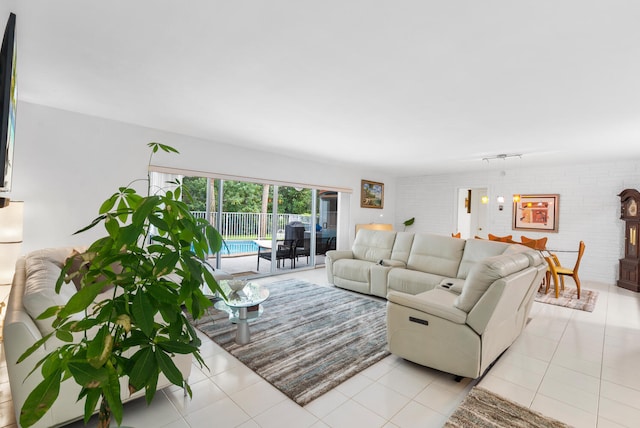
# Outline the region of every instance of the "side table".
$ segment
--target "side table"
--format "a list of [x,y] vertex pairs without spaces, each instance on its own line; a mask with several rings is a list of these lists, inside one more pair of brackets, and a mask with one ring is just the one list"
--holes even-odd
[[[259,317],[262,312],[262,308],[261,304],[269,297],[269,290],[265,287],[256,283],[248,282],[242,290],[234,291],[230,288],[226,280],[221,280],[219,284],[226,297],[216,303],[215,308],[229,312],[229,320],[237,325],[236,336],[236,343],[241,344],[247,344],[250,340],[249,322]],[[252,307],[258,307],[253,311],[248,310]]]

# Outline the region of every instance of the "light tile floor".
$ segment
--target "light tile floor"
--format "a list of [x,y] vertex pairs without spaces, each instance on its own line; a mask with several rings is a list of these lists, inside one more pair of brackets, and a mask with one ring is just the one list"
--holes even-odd
[[[382,427],[389,428],[440,427],[476,382],[466,379],[457,384],[449,375],[390,356],[304,407],[297,405],[211,341],[205,338],[202,354],[211,371],[207,371],[195,366],[190,380],[193,390],[193,400],[185,399],[180,388],[167,388],[157,395],[149,408],[142,400],[126,404],[123,425],[139,427],[146,426],[171,428],[216,426],[220,427],[279,427]],[[585,281],[583,287],[599,291],[595,312],[590,313],[549,305],[534,303],[529,324],[521,336],[480,381],[480,385],[542,413],[577,427],[637,427],[640,420],[640,371],[637,366],[640,355],[640,302],[638,294],[614,286]],[[4,358],[0,354],[0,427],[15,427]],[[294,277],[326,285],[324,268],[258,280],[264,283]],[[82,423],[73,423],[69,427],[80,428]]]

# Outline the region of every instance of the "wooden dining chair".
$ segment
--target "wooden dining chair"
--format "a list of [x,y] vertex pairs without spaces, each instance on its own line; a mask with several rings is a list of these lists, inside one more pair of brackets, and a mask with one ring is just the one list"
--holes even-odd
[[580,241],[578,253],[574,267],[572,269],[561,266],[558,258],[555,254],[551,253],[544,259],[547,261],[549,269],[548,269],[545,294],[549,291],[550,281],[550,277],[553,277],[555,288],[555,295],[557,299],[559,296],[559,284],[564,291],[564,276],[571,276],[576,284],[578,300],[580,297],[581,284],[578,275],[578,271],[583,254],[585,250],[585,245],[583,241]]
[[545,250],[546,249],[547,237],[540,238],[538,239],[534,239],[523,236],[521,236],[521,242],[522,244],[539,251]]
[[490,233],[488,235],[488,239],[494,241],[510,243],[511,243],[515,242],[512,240],[512,235],[501,236],[497,236]]

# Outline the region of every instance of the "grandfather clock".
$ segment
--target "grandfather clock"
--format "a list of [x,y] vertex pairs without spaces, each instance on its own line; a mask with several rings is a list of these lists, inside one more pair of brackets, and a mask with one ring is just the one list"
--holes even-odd
[[639,239],[640,235],[640,216],[638,210],[640,203],[640,192],[634,189],[626,189],[618,195],[621,199],[621,218],[625,223],[624,258],[619,260],[619,278],[617,284],[619,286],[636,292],[640,292],[640,253],[639,249],[640,243]]

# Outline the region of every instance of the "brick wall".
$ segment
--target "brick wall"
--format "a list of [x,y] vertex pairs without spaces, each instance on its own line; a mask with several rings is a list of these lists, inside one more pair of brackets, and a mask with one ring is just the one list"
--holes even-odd
[[[507,163],[505,176],[501,175],[502,167],[490,164],[485,170],[460,174],[406,177],[397,179],[396,198],[396,228],[401,231],[403,219],[416,217],[416,222],[410,231],[449,234],[456,231],[456,205],[458,189],[484,187],[488,188],[489,202],[485,234],[506,235],[512,234],[518,240],[522,234],[531,237],[548,236],[548,248],[572,250],[577,248],[580,240],[585,241],[586,249],[580,269],[581,278],[614,284],[618,274],[618,259],[623,256],[622,244],[624,237],[623,223],[620,219],[619,193],[626,188],[640,189],[640,161],[626,161],[564,166],[560,165],[538,168],[518,168],[518,162]],[[554,233],[512,230],[512,209],[511,198],[514,193],[525,194],[560,194],[559,231]],[[562,262],[572,266],[576,256],[571,253],[558,253]],[[499,194],[505,195],[504,211],[499,211],[494,198]]]

